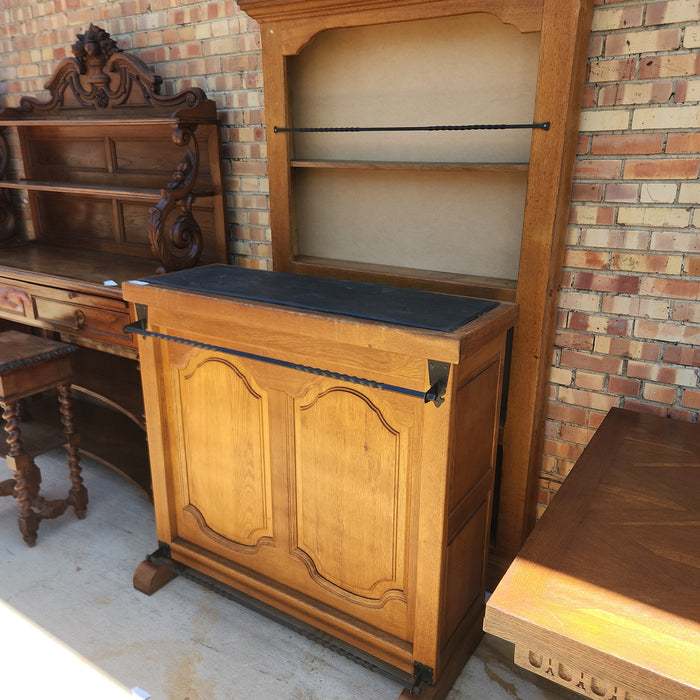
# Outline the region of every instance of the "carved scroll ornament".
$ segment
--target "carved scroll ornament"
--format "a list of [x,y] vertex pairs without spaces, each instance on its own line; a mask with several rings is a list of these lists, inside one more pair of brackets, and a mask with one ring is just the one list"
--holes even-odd
[[[155,207],[151,208],[151,216],[148,227],[149,238],[153,252],[162,263],[161,272],[188,268],[197,264],[202,252],[203,238],[202,231],[192,213],[192,206],[196,198],[192,191],[197,178],[199,167],[199,150],[194,131],[197,126],[189,125],[176,128],[173,133],[173,142],[185,148],[185,156],[174,173],[171,182],[161,192],[161,199]],[[173,222],[169,224],[172,216],[179,211]]]

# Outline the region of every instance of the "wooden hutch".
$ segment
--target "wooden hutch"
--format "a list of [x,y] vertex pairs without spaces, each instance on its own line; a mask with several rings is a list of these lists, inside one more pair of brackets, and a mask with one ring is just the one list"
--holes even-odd
[[[77,374],[75,388],[90,399],[90,407],[77,413],[85,451],[125,473],[149,492],[150,483],[136,343],[121,331],[130,318],[121,290],[121,282],[202,263],[228,262],[221,163],[220,130],[215,103],[196,87],[173,95],[160,95],[161,81],[140,59],[121,50],[108,33],[92,24],[72,47],[73,56],[60,62],[47,86],[51,97],[45,102],[24,96],[17,107],[0,111],[0,284],[25,290],[32,303],[23,313],[0,309],[0,318],[12,324],[36,328],[81,346],[74,362]],[[23,178],[8,178],[12,158],[19,164],[12,171],[23,170]]]
[[[241,8],[261,24],[274,270],[368,281],[427,290],[518,302],[520,319],[513,332],[505,418],[501,441],[503,451],[491,563],[494,583],[518,551],[534,523],[548,382],[591,16],[593,0],[255,0],[239,0]],[[412,132],[416,125],[438,127],[426,134]],[[528,129],[503,129],[514,122]]]

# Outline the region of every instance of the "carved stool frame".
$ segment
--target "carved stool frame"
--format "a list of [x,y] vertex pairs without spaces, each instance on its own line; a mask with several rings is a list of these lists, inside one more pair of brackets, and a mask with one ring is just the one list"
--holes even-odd
[[[68,506],[72,506],[77,517],[82,520],[87,512],[88,496],[81,474],[80,459],[78,450],[80,437],[74,426],[70,390],[72,379],[70,356],[78,347],[14,331],[0,333],[0,404],[9,451],[6,457],[7,463],[13,473],[13,478],[0,482],[0,496],[14,496],[19,505],[18,525],[27,546],[35,546],[40,521],[57,517],[65,512]],[[65,438],[71,485],[70,491],[65,499],[46,500],[40,493],[41,472],[24,448],[19,425],[18,404],[21,399],[55,388],[58,392],[59,407]]]

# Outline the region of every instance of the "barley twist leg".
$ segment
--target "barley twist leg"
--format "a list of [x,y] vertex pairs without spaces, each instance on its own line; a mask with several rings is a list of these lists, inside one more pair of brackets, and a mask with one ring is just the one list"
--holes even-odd
[[13,472],[15,483],[14,495],[19,505],[18,525],[25,541],[28,546],[35,546],[40,519],[31,507],[38,495],[38,480],[33,469],[33,462],[23,448],[17,413],[17,401],[0,403],[3,410],[4,429],[7,434],[6,440],[9,448],[7,462]]
[[86,515],[88,500],[88,494],[83,482],[79,451],[80,434],[74,430],[72,404],[70,392],[70,383],[58,386],[58,396],[60,407],[61,419],[66,440],[66,446],[71,482],[71,487],[67,501],[72,506],[77,517],[82,520]]

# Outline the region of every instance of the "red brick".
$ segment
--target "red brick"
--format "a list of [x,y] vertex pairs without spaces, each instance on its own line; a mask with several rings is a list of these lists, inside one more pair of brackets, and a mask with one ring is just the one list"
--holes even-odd
[[574,462],[578,459],[583,450],[583,446],[576,444],[562,442],[549,439],[544,439],[544,454],[551,455]]
[[645,25],[658,25],[668,23],[687,22],[700,21],[700,6],[696,3],[690,2],[680,3],[672,0],[667,2],[647,3]]
[[683,391],[681,401],[682,406],[696,410],[700,411],[700,391],[689,390],[687,389]]
[[700,300],[693,302],[675,302],[671,318],[672,320],[690,323],[700,324]]
[[578,406],[586,407],[594,410],[603,411],[607,411],[611,408],[619,405],[620,398],[603,393],[592,392],[578,389],[567,388],[561,387],[559,393],[560,401]]
[[573,330],[589,331],[595,333],[603,333],[609,335],[628,336],[632,328],[632,321],[622,318],[610,317],[573,312],[569,314],[569,327]]
[[608,268],[609,256],[608,252],[584,250],[569,250],[566,251],[564,264],[568,267],[572,267],[580,269],[585,269],[604,270]]
[[547,409],[547,417],[551,419],[566,423],[583,426],[587,425],[587,411],[582,408],[578,408],[570,405],[549,403]]
[[634,332],[634,336],[640,338],[657,340],[672,343],[676,343],[694,345],[700,344],[700,327],[687,325],[679,323],[668,323],[639,319],[635,321]]
[[667,415],[667,408],[663,406],[660,406],[629,398],[624,398],[624,408],[637,412],[651,414],[666,417]]
[[651,179],[655,180],[666,179],[697,179],[700,166],[700,159],[660,159],[630,160],[626,161],[623,173],[624,179]]
[[575,164],[574,179],[578,180],[601,179],[606,180],[619,178],[623,161],[618,160],[602,159],[578,159]]
[[695,154],[700,153],[700,132],[673,132],[668,134],[665,152],[668,154]]
[[610,261],[610,269],[614,270],[655,274],[679,274],[682,258],[678,256],[643,254],[628,252],[623,253],[612,253]]
[[657,78],[673,77],[694,76],[700,74],[700,54],[672,54],[648,58],[644,58],[640,61],[639,74],[639,78],[643,80]]
[[600,202],[602,198],[602,184],[584,183],[574,182],[572,189],[572,193],[571,200],[575,202]]
[[[599,90],[597,106],[641,105],[664,104],[669,101],[673,92],[673,82],[665,82],[637,83],[624,83],[604,86]],[[678,97],[676,92],[676,102]]]
[[586,83],[614,82],[627,81],[635,78],[636,70],[636,59],[621,59],[594,61],[589,62],[587,67],[586,78]]
[[602,392],[604,389],[606,380],[606,376],[602,374],[592,373],[580,370],[576,372],[574,385],[579,388]]
[[677,28],[650,30],[609,34],[606,39],[605,50],[605,56],[616,56],[643,53],[655,53],[675,50],[680,47],[681,37],[681,31]]
[[575,205],[570,207],[569,218],[569,224],[597,225],[608,226],[613,224],[615,220],[615,207],[577,206]]
[[597,429],[601,425],[603,421],[606,416],[606,413],[589,412],[589,425],[593,430]]
[[573,284],[573,288],[581,290],[599,291],[622,294],[636,294],[639,289],[639,277],[627,275],[601,274],[584,272],[577,272],[574,277]]
[[589,351],[593,349],[595,336],[589,333],[574,332],[566,330],[556,330],[554,345],[558,347],[566,347],[585,351]]
[[581,108],[591,108],[595,107],[595,88],[592,86],[585,86],[583,92],[581,104]]
[[638,398],[641,385],[640,381],[632,379],[614,376],[609,378],[608,387],[608,391],[612,394]]
[[605,202],[615,202],[634,203],[638,201],[639,197],[639,187],[637,184],[627,183],[609,182],[605,188]]
[[686,275],[700,277],[700,257],[690,257],[686,259],[685,269]]
[[560,438],[564,441],[581,445],[585,447],[592,437],[595,431],[593,429],[577,426],[563,425],[561,428]]
[[671,404],[675,403],[677,396],[678,390],[674,387],[663,386],[650,383],[646,383],[643,388],[643,398],[658,403]]
[[670,407],[667,412],[667,416],[671,419],[689,422],[693,422],[697,421],[697,413],[689,410],[684,410],[674,407]]
[[619,358],[605,355],[600,355],[578,352],[562,348],[560,365],[610,374],[621,374],[623,366],[623,360]]
[[700,347],[693,347],[674,345],[668,345],[664,347],[663,358],[664,362],[671,364],[700,367]]
[[683,299],[697,300],[700,299],[700,280],[690,280],[672,279],[657,277],[647,277],[642,279],[639,289],[639,294],[648,296],[669,297]]
[[594,349],[597,353],[614,355],[622,357],[626,357],[655,362],[661,358],[661,345],[657,343],[640,341],[627,338],[621,338],[600,336],[595,339]]

